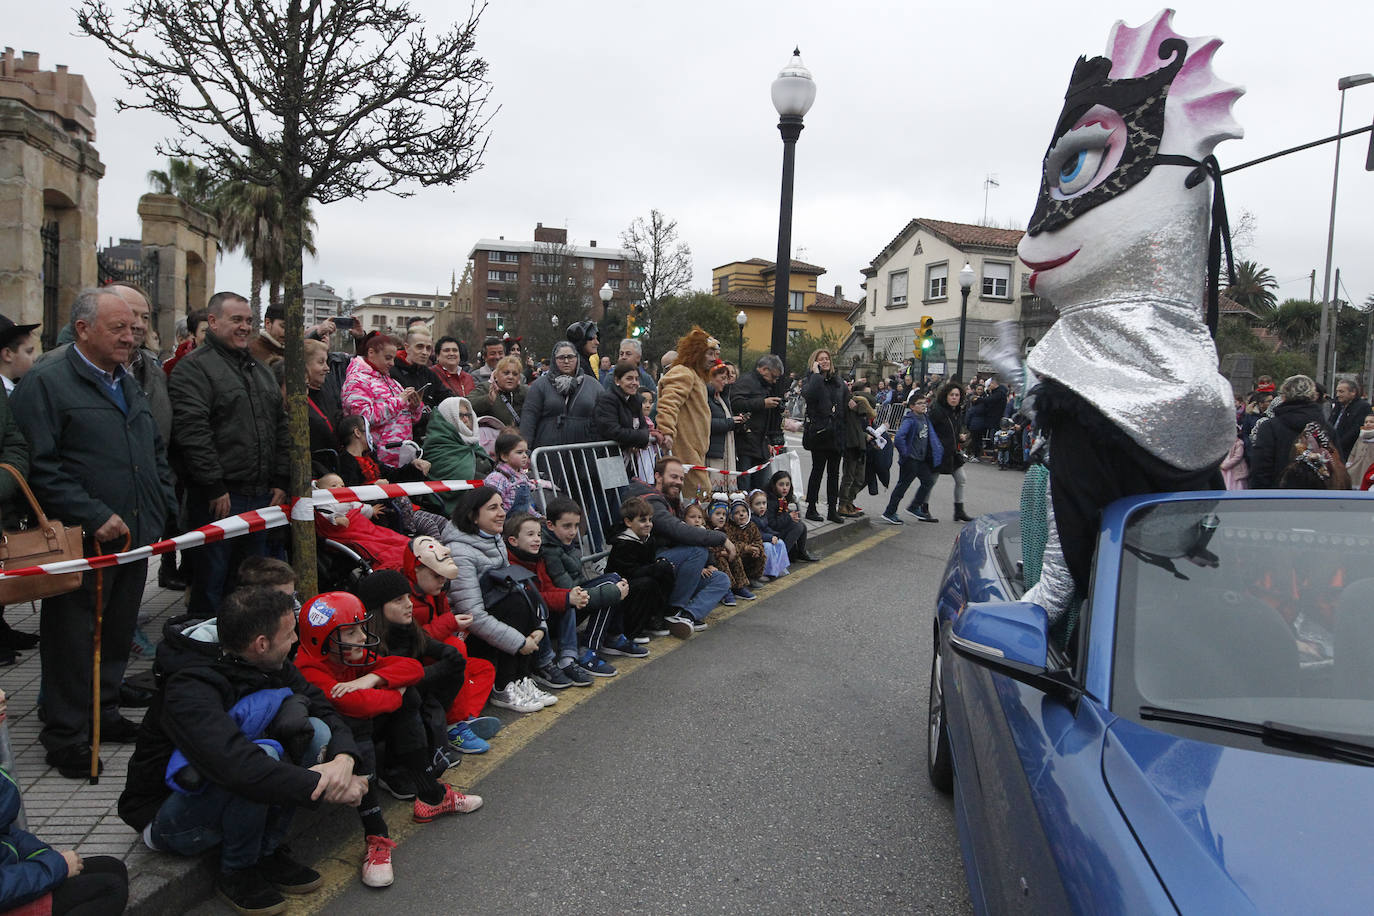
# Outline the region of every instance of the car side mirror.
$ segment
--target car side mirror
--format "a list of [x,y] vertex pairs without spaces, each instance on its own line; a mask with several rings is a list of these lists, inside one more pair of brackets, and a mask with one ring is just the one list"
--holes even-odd
[[1048,667],[1049,625],[1046,611],[1041,605],[1027,602],[986,602],[967,605],[955,619],[949,637],[950,647],[959,655],[979,665],[1045,692],[1075,701],[1082,691],[1071,680],[1066,671],[1050,671]]

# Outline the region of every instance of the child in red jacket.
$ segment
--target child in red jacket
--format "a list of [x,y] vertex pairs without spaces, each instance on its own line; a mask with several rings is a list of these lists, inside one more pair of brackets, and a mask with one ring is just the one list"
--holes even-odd
[[494,686],[495,666],[488,660],[469,656],[465,639],[466,631],[473,618],[468,614],[454,615],[447,597],[449,582],[459,574],[447,547],[434,538],[424,535],[412,539],[404,555],[401,570],[410,587],[410,596],[414,620],[427,635],[454,648],[465,659],[464,682],[447,709],[448,739],[460,753],[483,753],[489,749],[488,741],[501,729],[500,718],[479,715]]
[[[405,770],[416,787],[414,817],[417,822],[431,820],[435,814],[474,809],[482,803],[480,797],[459,795],[451,786],[437,782],[428,772],[429,755],[416,687],[425,673],[419,660],[380,655],[378,636],[370,629],[372,621],[360,599],[346,592],[329,592],[313,598],[300,609],[298,624],[301,645],[294,663],[305,678],[327,695],[351,727],[363,758],[357,764],[358,772],[377,775],[376,740],[384,741],[392,765]],[[358,808],[367,846],[362,868],[362,881],[366,886],[383,887],[393,884],[392,850],[396,844],[390,840],[374,787],[370,787]]]

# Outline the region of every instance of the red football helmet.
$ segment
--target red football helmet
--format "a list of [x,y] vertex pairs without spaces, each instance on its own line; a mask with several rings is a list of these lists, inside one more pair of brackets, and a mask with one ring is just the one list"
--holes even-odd
[[[380,639],[371,629],[372,618],[359,598],[347,592],[338,591],[320,594],[301,607],[298,620],[299,640],[303,652],[320,659],[334,661],[350,667],[369,667],[377,661]],[[359,624],[366,635],[361,643],[341,641],[341,630]],[[351,649],[364,649],[361,660],[350,660],[345,653]]]

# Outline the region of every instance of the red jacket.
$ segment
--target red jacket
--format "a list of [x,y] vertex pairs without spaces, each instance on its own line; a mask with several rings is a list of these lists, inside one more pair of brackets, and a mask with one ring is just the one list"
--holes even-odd
[[466,397],[476,388],[476,381],[474,377],[460,367],[458,373],[451,373],[440,365],[436,364],[430,367],[440,380],[447,392],[459,396]]
[[510,562],[532,571],[536,573],[539,592],[550,612],[562,613],[569,609],[569,596],[571,589],[557,588],[548,572],[546,563],[541,557],[536,561],[527,561],[518,557],[512,548],[509,552]]
[[[370,666],[362,667],[347,666],[315,656],[302,645],[294,664],[309,682],[320,689],[341,714],[355,718],[370,718],[400,709],[403,689],[419,683],[425,672],[421,662],[415,659],[396,656],[383,656]],[[338,683],[355,679],[369,673],[378,675],[386,683],[385,687],[357,690],[338,697],[332,696],[331,691]]]
[[410,584],[414,619],[423,631],[434,639],[452,644],[462,638],[458,636],[458,625],[445,593],[432,596],[422,594],[416,584],[416,568],[417,560],[414,553],[408,547],[405,551],[400,569]]

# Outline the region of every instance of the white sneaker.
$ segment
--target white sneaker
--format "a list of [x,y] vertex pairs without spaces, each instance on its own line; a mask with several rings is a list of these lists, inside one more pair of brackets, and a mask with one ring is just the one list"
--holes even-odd
[[541,707],[546,707],[554,705],[558,702],[558,698],[554,695],[543,691],[531,678],[527,677],[520,682],[523,688],[526,692],[527,697],[534,702],[539,703]]
[[537,711],[543,708],[543,703],[535,701],[523,694],[518,688],[519,682],[512,682],[505,690],[493,689],[489,695],[488,702],[493,706],[519,712],[525,713]]

